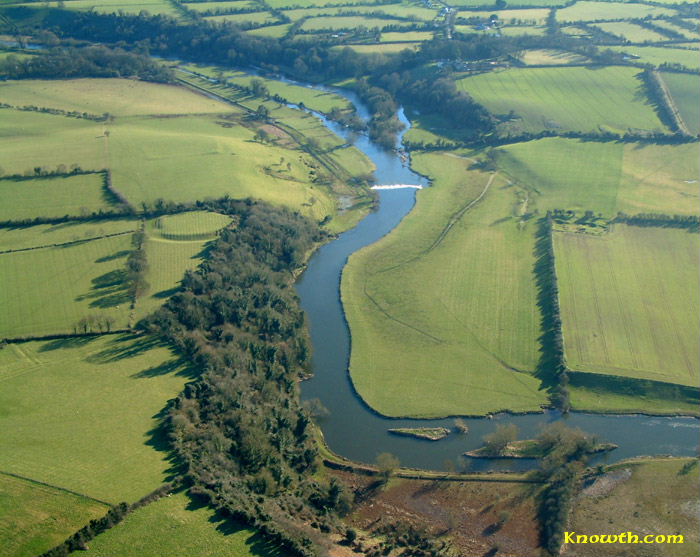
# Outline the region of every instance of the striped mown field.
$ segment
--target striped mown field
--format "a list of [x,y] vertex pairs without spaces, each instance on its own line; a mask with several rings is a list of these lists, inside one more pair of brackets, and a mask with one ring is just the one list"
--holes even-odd
[[556,130],[573,130],[587,132],[609,131],[624,132],[630,129],[653,131],[667,131],[650,105],[640,93],[641,81],[636,77],[639,72],[637,68],[612,66],[602,68],[566,67],[515,69],[487,73],[461,79],[457,83],[458,87],[465,91],[494,114],[506,115],[513,111],[516,119],[509,122],[507,130],[514,132],[535,132],[547,129]]
[[684,230],[618,225],[610,234],[600,237],[583,234],[556,233],[554,238],[566,358],[569,369],[694,386],[698,383],[700,368],[697,355],[700,350],[700,325],[697,317],[700,312],[700,296],[695,285],[700,268],[700,235]]

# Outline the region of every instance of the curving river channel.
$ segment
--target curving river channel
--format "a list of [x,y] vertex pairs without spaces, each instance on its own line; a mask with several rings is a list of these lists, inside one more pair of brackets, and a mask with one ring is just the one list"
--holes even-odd
[[[350,331],[344,316],[339,290],[342,270],[349,256],[356,251],[375,242],[391,231],[414,206],[416,189],[379,190],[379,209],[365,218],[355,227],[319,249],[312,258],[297,284],[297,290],[308,318],[313,348],[313,377],[302,384],[302,399],[318,398],[330,411],[330,416],[318,419],[327,443],[335,453],[356,461],[373,462],[380,452],[390,452],[398,456],[403,466],[443,470],[447,459],[455,463],[464,451],[478,448],[484,435],[494,430],[498,424],[513,422],[519,427],[521,439],[535,436],[543,424],[563,419],[569,425],[597,435],[602,440],[616,443],[620,448],[598,458],[597,462],[612,462],[640,455],[665,455],[690,456],[696,452],[700,423],[697,419],[681,417],[652,417],[640,415],[602,415],[575,413],[564,416],[557,412],[513,416],[499,415],[492,418],[464,418],[470,428],[467,436],[452,434],[445,439],[434,442],[392,435],[386,430],[397,427],[453,427],[453,419],[394,419],[381,416],[368,407],[354,391],[348,372],[351,343]],[[378,184],[412,184],[428,186],[428,181],[410,170],[395,153],[386,151],[371,142],[366,135],[355,133],[317,114],[329,128],[365,153],[376,166],[375,176]],[[472,471],[503,469],[522,470],[535,466],[532,460],[470,460]],[[368,111],[352,92],[330,89],[334,93],[342,95],[356,106],[361,117],[368,118]],[[406,126],[411,125],[401,110],[399,116]]]

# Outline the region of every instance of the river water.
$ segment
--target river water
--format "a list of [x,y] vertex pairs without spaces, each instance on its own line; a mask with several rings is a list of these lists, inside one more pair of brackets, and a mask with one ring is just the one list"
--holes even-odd
[[[680,417],[651,417],[639,415],[598,415],[574,412],[565,417],[556,411],[518,416],[500,415],[490,418],[464,418],[469,427],[468,435],[451,434],[445,439],[435,442],[392,435],[386,430],[398,427],[454,427],[453,419],[394,419],[381,416],[368,407],[354,391],[348,372],[351,343],[350,331],[344,316],[339,289],[342,270],[349,256],[363,247],[375,242],[391,231],[414,206],[416,189],[379,190],[379,207],[357,225],[317,251],[297,284],[297,290],[308,318],[313,349],[313,378],[302,383],[302,399],[318,398],[331,414],[318,420],[330,449],[338,454],[356,461],[372,463],[380,452],[390,452],[398,456],[403,466],[444,470],[448,459],[456,464],[463,452],[481,447],[483,435],[492,432],[500,423],[516,423],[523,439],[536,435],[543,425],[560,420],[618,445],[618,449],[596,458],[595,462],[611,462],[642,455],[663,455],[690,456],[696,453],[700,423],[697,419]],[[365,134],[357,134],[317,114],[326,126],[365,153],[375,163],[376,184],[412,184],[429,186],[428,181],[410,170],[396,153],[387,151],[372,143]],[[473,471],[496,470],[526,470],[536,465],[532,460],[495,460],[471,459],[461,463]],[[338,89],[318,88],[342,95],[355,105],[361,118],[369,118],[368,111],[353,93]],[[407,127],[411,125],[401,110],[398,115]]]

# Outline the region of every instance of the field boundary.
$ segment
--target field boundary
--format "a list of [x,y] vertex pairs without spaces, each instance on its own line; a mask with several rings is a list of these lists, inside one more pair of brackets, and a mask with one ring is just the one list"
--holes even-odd
[[92,241],[128,234],[134,234],[135,230],[108,234],[101,236],[87,238],[60,243],[42,245],[38,246],[0,251],[0,255],[16,253],[29,251],[47,248],[68,246],[69,245],[75,245]]

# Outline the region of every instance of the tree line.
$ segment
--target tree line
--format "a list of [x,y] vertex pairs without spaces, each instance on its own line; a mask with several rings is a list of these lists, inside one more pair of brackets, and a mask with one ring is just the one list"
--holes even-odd
[[111,77],[136,77],[148,81],[167,83],[174,81],[172,71],[163,65],[145,56],[118,48],[110,48],[103,46],[90,46],[82,48],[66,47],[53,47],[44,54],[25,58],[20,58],[12,54],[0,61],[0,74],[10,79],[43,78]]
[[324,237],[316,224],[299,214],[250,200],[238,201],[226,199],[206,203],[207,208],[235,217],[237,226],[224,229],[198,270],[186,273],[181,291],[137,327],[166,340],[203,372],[170,404],[165,426],[183,475],[192,484],[191,493],[202,496],[223,513],[248,523],[297,556],[317,555],[319,533],[341,528],[334,517],[348,509],[351,501],[339,482],[314,480],[311,476],[317,465],[317,453],[309,414],[299,404],[298,381],[309,374],[310,346],[304,318],[292,286],[294,272],[302,266],[310,249]]

